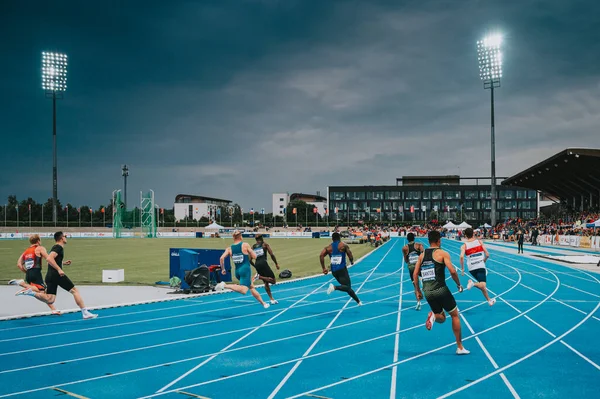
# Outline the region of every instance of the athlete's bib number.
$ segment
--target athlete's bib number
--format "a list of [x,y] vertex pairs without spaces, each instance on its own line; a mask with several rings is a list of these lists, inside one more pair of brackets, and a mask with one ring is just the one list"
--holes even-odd
[[244,255],[242,254],[238,255],[233,255],[232,258],[234,263],[236,264],[240,264],[244,262]]
[[480,252],[482,253],[477,253],[469,256],[468,258],[468,262],[469,270],[473,270],[484,267],[484,253]]
[[24,263],[25,269],[28,270],[32,269],[34,267],[35,263],[35,261],[33,260],[26,260]]
[[410,253],[408,256],[409,263],[412,265],[416,264],[418,260],[419,256],[417,253]]
[[262,248],[258,248],[254,250],[257,257],[263,256],[264,254],[264,249]]
[[339,255],[331,257],[331,265],[335,265],[335,266],[343,264],[342,263],[342,256]]
[[434,265],[430,265],[432,266],[426,266],[421,268],[421,274],[422,280],[423,282],[427,281],[431,281],[435,280],[435,269]]

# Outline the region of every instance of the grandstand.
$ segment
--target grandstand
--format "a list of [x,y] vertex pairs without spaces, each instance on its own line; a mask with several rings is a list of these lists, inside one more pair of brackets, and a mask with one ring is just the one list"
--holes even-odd
[[572,211],[588,211],[600,208],[600,149],[574,148],[568,148],[503,181],[502,186],[517,186],[536,190],[542,192],[545,196],[558,198],[562,207]]

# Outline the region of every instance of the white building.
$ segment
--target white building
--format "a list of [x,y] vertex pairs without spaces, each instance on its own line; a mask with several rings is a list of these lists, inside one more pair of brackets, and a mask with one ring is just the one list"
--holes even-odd
[[[227,200],[201,196],[182,194],[176,196],[174,207],[174,216],[176,220],[182,220],[187,217],[194,220],[199,220],[203,217],[207,218],[210,220],[218,220],[219,218],[218,212],[224,212],[230,206],[231,201]],[[226,217],[225,213],[220,216],[224,219]]]
[[272,212],[274,216],[284,216],[284,211],[290,202],[300,200],[312,205],[316,207],[318,213],[322,216],[324,216],[327,208],[327,199],[319,195],[298,193],[294,193],[290,195],[287,193],[273,193],[273,204]]

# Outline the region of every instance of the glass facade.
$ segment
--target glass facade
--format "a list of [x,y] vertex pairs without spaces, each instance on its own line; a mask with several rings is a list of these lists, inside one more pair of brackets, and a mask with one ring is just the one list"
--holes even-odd
[[[443,220],[466,221],[472,224],[490,222],[491,198],[491,188],[482,184],[477,186],[469,185],[425,186],[373,186],[329,187],[329,217],[345,224],[349,222],[353,224],[359,221],[379,221],[401,223],[415,221]],[[496,205],[498,223],[510,218],[532,219],[536,217],[538,204],[536,191],[515,187],[498,186]],[[338,213],[333,212],[337,206]]]

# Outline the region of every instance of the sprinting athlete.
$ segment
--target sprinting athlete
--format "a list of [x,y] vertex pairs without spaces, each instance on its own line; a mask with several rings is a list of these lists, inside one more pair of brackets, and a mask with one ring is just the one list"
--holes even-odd
[[469,279],[467,286],[468,291],[474,286],[479,289],[480,289],[488,303],[491,307],[495,304],[496,300],[490,298],[486,286],[487,270],[485,264],[489,258],[489,254],[483,243],[474,237],[474,232],[472,228],[465,229],[465,234],[467,241],[462,245],[461,249],[460,260],[462,272],[460,274],[464,276],[465,271],[464,264],[464,258],[467,257],[467,266],[470,273],[477,281],[476,283]]
[[[45,280],[46,286],[46,292],[50,299],[50,303],[54,302],[56,298],[57,290],[59,286],[66,291],[70,292],[73,296],[76,303],[80,308],[84,319],[93,319],[99,316],[88,311],[78,290],[70,279],[66,275],[62,269],[63,264],[70,265],[72,261],[68,260],[63,263],[64,253],[64,246],[67,242],[67,237],[60,231],[54,234],[55,245],[53,246],[47,259],[49,265]],[[23,292],[23,295],[36,296],[30,289]]]
[[48,254],[45,248],[41,244],[41,240],[39,235],[35,234],[29,237],[30,245],[19,258],[17,262],[17,266],[21,271],[25,273],[25,280],[21,279],[14,279],[9,281],[9,285],[20,285],[23,289],[15,294],[16,296],[25,295],[30,290],[35,298],[47,304],[53,315],[60,315],[61,313],[54,306],[50,298],[46,293],[46,286],[42,274],[42,259],[46,259],[49,262],[54,262],[54,260],[48,258]]
[[[235,267],[235,275],[241,284],[230,284],[226,287],[245,296],[249,291],[265,309],[270,308],[269,304],[264,302],[252,283],[250,259],[255,260],[257,256],[248,243],[242,242],[242,233],[236,229],[233,234],[234,243],[226,249],[220,258],[220,264],[223,276],[227,273],[224,264],[226,258],[231,256]],[[216,285],[216,289],[220,290],[224,289],[226,285],[224,281]]]
[[440,248],[441,244],[441,236],[439,232],[434,230],[428,233],[428,237],[430,248],[426,249],[420,256],[415,268],[413,282],[418,299],[423,297],[418,282],[419,273],[421,274],[423,289],[427,301],[431,308],[425,324],[426,328],[430,331],[435,321],[436,323],[444,323],[446,319],[445,311],[449,313],[452,319],[452,327],[456,340],[457,348],[456,355],[465,355],[471,353],[462,345],[461,326],[456,302],[445,281],[445,272],[446,267],[450,273],[460,292],[463,290],[457,273],[451,262],[450,255],[445,251]]
[[[408,243],[404,246],[402,250],[404,255],[404,259],[408,267],[410,278],[414,284],[414,272],[415,266],[421,254],[424,250],[424,246],[420,243],[415,243],[415,237],[413,233],[408,233],[407,236]],[[417,311],[421,310],[422,305],[421,300],[417,297],[417,303],[415,308]]]
[[353,262],[353,256],[349,246],[341,241],[341,237],[339,233],[336,232],[332,234],[332,243],[323,249],[320,255],[320,261],[323,273],[324,275],[328,274],[328,270],[325,265],[324,260],[327,255],[330,255],[331,265],[331,272],[340,285],[336,286],[330,284],[326,293],[329,295],[335,290],[343,291],[345,292],[356,301],[359,306],[364,305],[357,296],[355,292],[351,287],[351,282],[346,263],[346,256],[352,266]]
[[275,264],[278,271],[280,268],[273,252],[269,244],[265,243],[262,234],[257,234],[255,238],[256,242],[252,248],[256,255],[256,259],[254,260],[250,259],[250,263],[254,266],[257,272],[253,279],[253,281],[260,279],[264,282],[264,288],[270,299],[270,304],[274,305],[279,302],[273,298],[271,291],[270,284],[276,285],[276,277],[269,265],[267,259],[267,252]]

